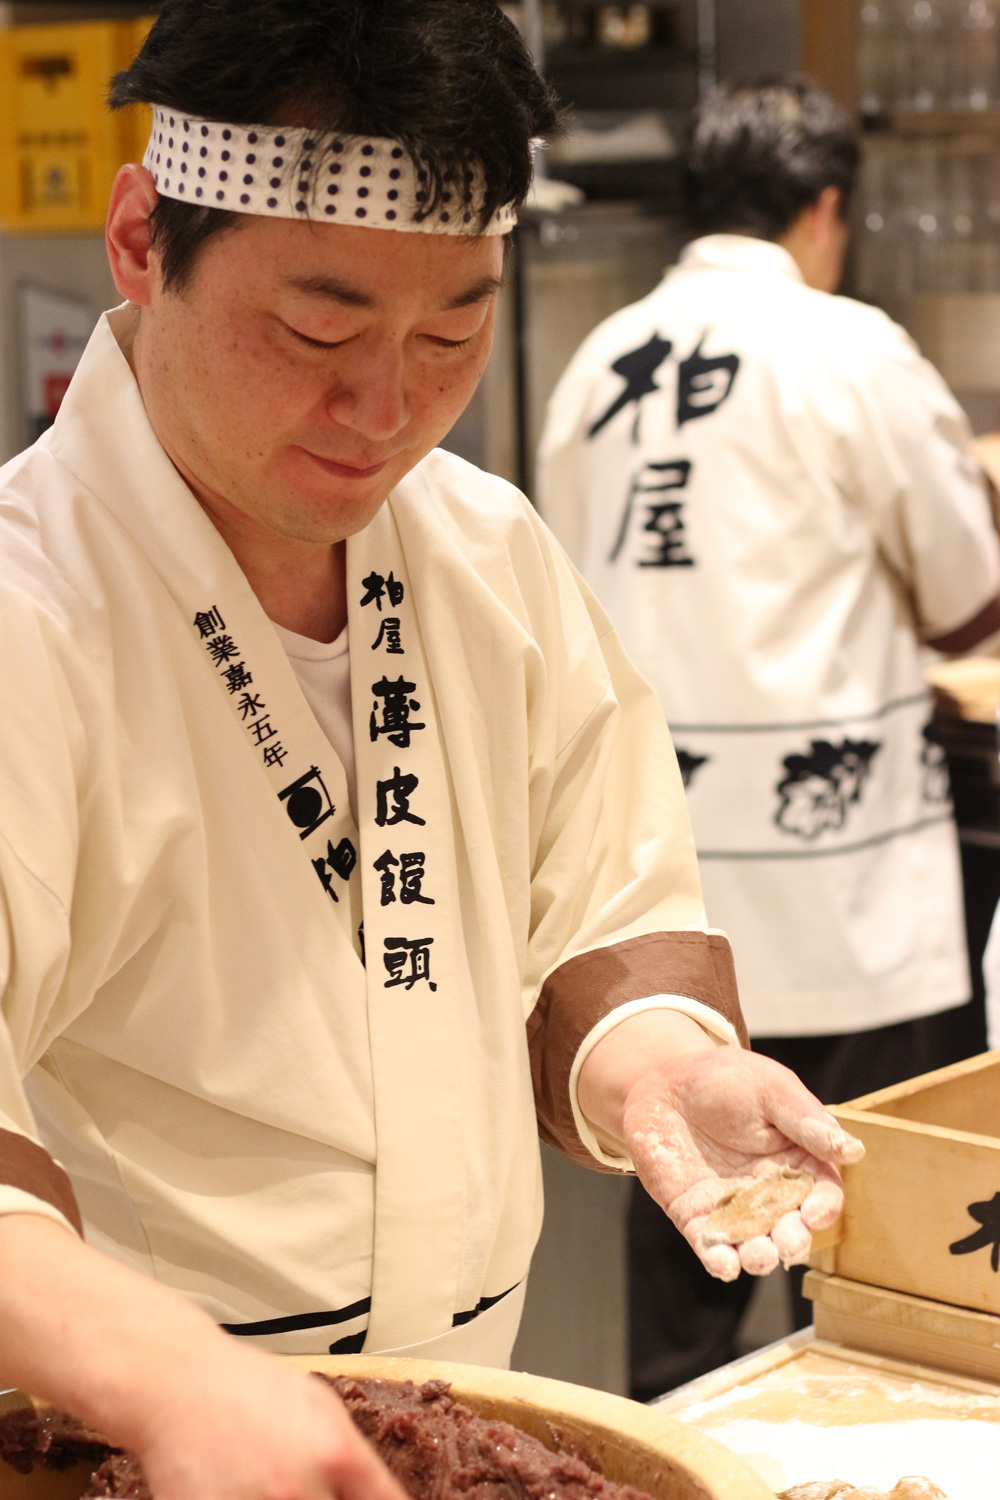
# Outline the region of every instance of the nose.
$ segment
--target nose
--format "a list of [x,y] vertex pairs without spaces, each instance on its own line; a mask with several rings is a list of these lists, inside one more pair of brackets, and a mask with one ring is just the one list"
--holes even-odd
[[410,402],[406,376],[405,351],[397,340],[385,337],[359,341],[347,357],[341,361],[327,396],[327,408],[330,415],[339,425],[374,443],[388,442],[405,428],[410,419]]

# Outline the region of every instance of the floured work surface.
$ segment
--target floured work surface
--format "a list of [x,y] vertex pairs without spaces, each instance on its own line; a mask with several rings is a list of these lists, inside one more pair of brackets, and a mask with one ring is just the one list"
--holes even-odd
[[888,1490],[904,1475],[923,1475],[937,1484],[950,1500],[982,1500],[1000,1471],[1000,1386],[883,1359],[815,1341],[804,1346],[791,1343],[714,1372],[657,1405],[657,1409],[697,1427],[751,1463],[775,1490],[816,1480],[838,1479]]

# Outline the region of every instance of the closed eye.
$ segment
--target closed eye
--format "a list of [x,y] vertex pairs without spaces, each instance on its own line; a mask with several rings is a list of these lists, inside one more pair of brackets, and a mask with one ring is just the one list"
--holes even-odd
[[317,339],[301,332],[290,325],[285,324],[286,328],[298,342],[302,343],[312,348],[323,350],[329,350],[339,347],[346,340],[326,341]]

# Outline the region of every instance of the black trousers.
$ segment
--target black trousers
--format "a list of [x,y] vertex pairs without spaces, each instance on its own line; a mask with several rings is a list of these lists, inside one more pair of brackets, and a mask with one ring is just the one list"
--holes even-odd
[[[757,1281],[744,1273],[733,1283],[721,1283],[706,1272],[679,1232],[636,1180],[633,1186],[628,1225],[628,1275],[631,1396],[644,1402],[737,1357],[736,1333]],[[969,1005],[911,1022],[845,1035],[754,1039],[753,1048],[791,1068],[823,1103],[843,1102],[981,1052],[986,1046],[982,1002],[978,999]],[[806,1327],[812,1320],[811,1303],[800,1295],[805,1268],[797,1267],[790,1274],[795,1328]]]

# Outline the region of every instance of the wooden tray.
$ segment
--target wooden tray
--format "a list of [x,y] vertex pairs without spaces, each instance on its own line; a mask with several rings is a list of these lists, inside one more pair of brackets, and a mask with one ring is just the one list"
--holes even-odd
[[848,1281],[905,1293],[918,1298],[1000,1316],[1000,1086],[1000,1052],[993,1051],[833,1108],[835,1116],[866,1145],[866,1157],[845,1171],[845,1211],[833,1229],[815,1237],[812,1266]]
[[992,1314],[977,1312],[813,1271],[806,1273],[803,1294],[813,1300],[815,1336],[849,1348],[900,1359],[921,1361],[925,1366],[1000,1383],[1000,1319]]

